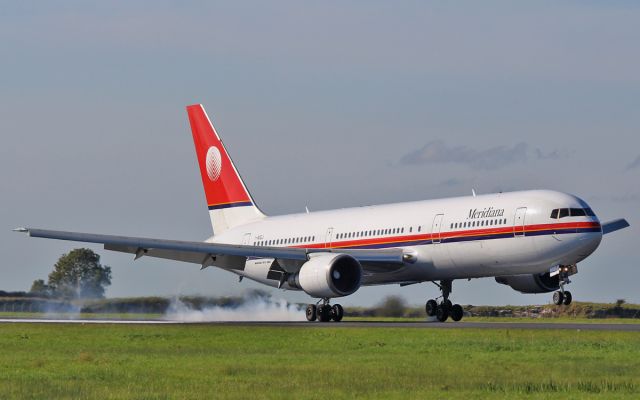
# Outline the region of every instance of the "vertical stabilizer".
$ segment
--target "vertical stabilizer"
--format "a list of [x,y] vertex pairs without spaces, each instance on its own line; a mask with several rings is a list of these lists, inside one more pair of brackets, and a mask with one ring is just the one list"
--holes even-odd
[[220,138],[201,104],[186,106],[194,141],[196,153],[214,234],[217,235],[231,228],[266,217],[263,213],[257,208]]

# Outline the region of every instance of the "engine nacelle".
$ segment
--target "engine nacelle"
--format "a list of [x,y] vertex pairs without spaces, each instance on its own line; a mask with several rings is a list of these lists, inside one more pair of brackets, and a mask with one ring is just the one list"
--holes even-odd
[[289,286],[301,289],[312,297],[323,298],[327,297],[331,298],[345,296],[352,294],[360,288],[362,276],[362,269],[360,263],[353,257],[345,254],[325,253],[311,253],[310,260],[303,264],[298,273],[290,276],[287,282]]
[[559,289],[559,275],[551,276],[549,272],[542,274],[514,275],[512,276],[500,276],[495,278],[496,282],[507,285],[516,290],[522,293],[545,293],[554,291]]

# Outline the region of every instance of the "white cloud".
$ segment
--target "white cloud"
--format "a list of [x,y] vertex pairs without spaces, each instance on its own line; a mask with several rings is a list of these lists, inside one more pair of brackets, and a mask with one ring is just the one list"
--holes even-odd
[[497,146],[486,149],[480,150],[463,145],[455,146],[448,146],[443,140],[437,140],[428,143],[420,149],[411,152],[402,157],[400,161],[401,164],[410,165],[449,163],[465,165],[473,169],[488,170],[498,169],[513,164],[527,162],[530,158],[540,160],[556,160],[568,157],[567,151],[555,150],[546,152],[538,148],[530,150],[530,146],[523,142],[510,146]]
[[640,167],[640,154],[636,159],[629,164],[626,169],[629,170],[635,169]]

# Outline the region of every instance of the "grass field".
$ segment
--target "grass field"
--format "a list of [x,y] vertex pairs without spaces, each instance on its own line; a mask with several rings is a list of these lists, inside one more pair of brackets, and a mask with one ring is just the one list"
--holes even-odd
[[549,330],[402,329],[241,327],[206,325],[154,325],[0,324],[0,399],[42,398],[136,399],[301,398],[478,398],[622,398],[637,399],[640,394],[640,334],[632,332],[571,331]]

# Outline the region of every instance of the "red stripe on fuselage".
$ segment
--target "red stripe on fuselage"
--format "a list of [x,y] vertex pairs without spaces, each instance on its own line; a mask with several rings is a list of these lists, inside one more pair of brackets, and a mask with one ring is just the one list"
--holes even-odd
[[[438,234],[419,234],[359,239],[340,240],[332,241],[329,248],[345,248],[393,244],[391,243],[398,243],[424,241],[430,241],[436,239],[447,239],[474,236],[489,236],[493,235],[519,233],[524,231],[524,233],[548,230],[555,230],[562,231],[574,229],[595,228],[601,228],[600,224],[596,222],[571,222],[565,223],[525,225],[524,228],[512,226],[487,228],[483,229],[462,230],[441,232],[438,238]],[[289,246],[296,248],[328,248],[327,243],[317,243],[316,244]]]

